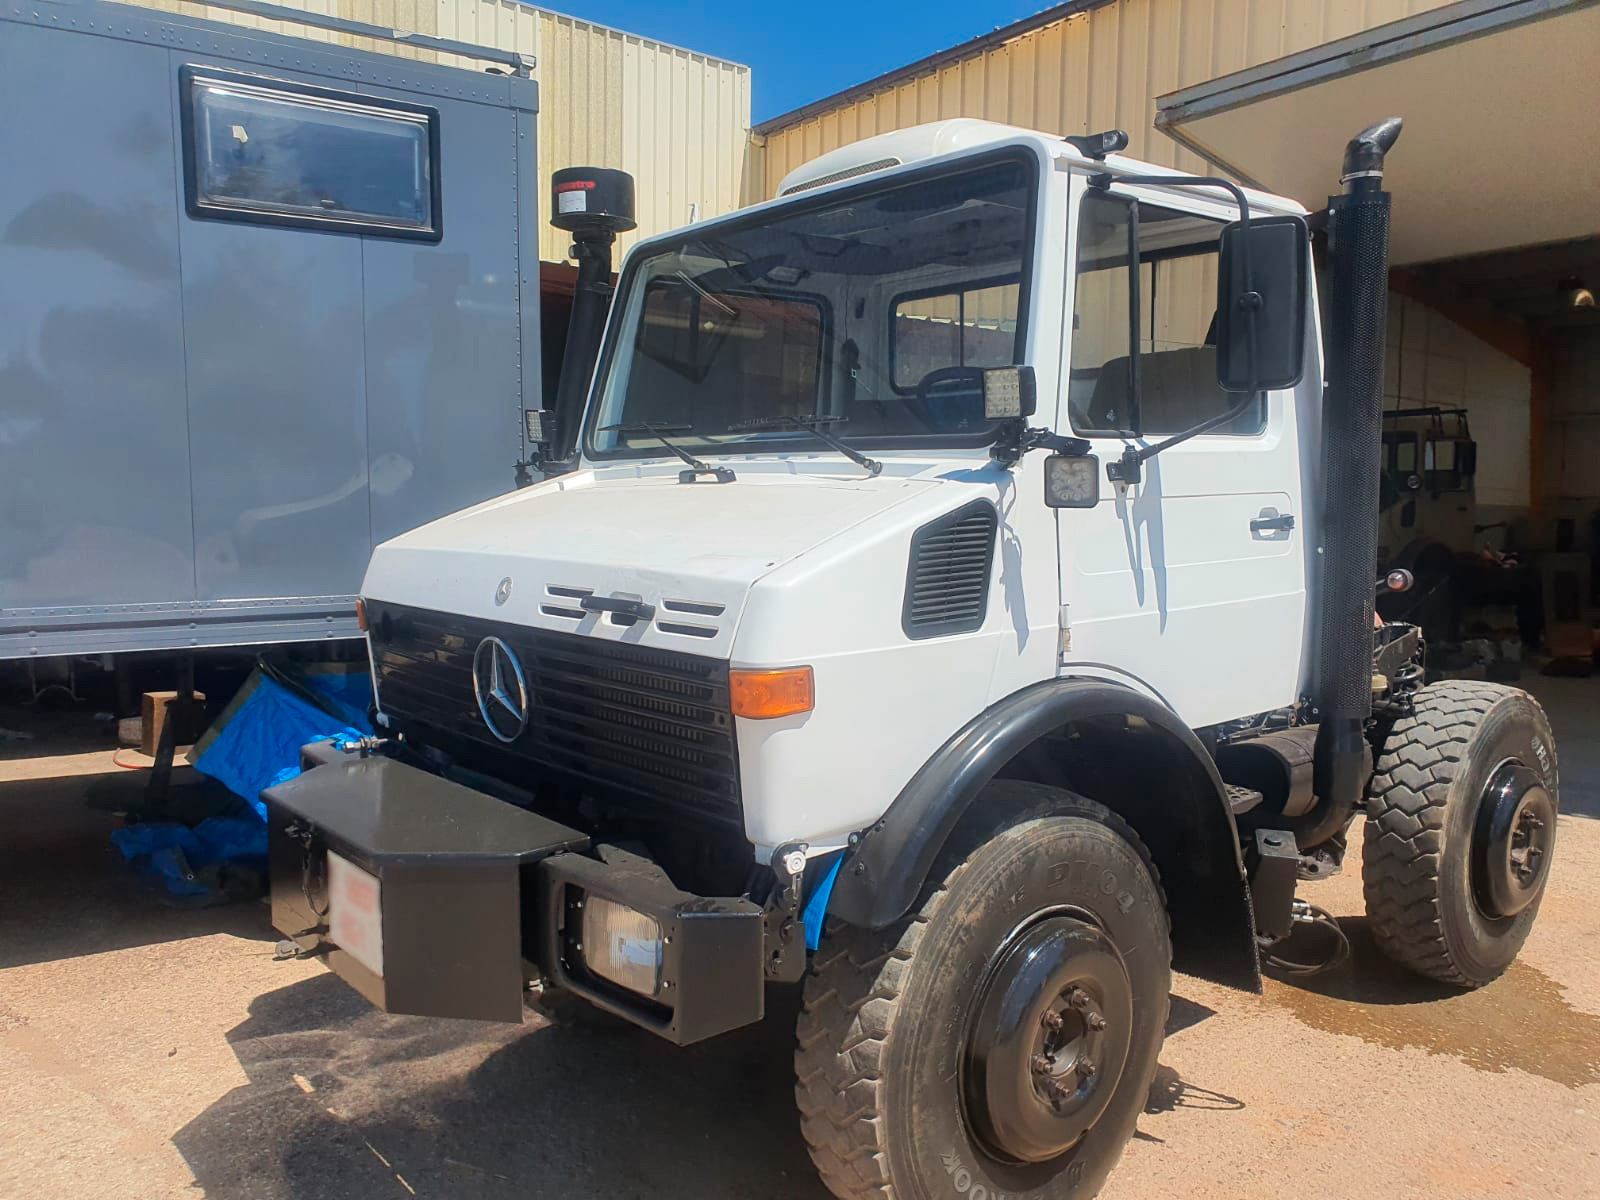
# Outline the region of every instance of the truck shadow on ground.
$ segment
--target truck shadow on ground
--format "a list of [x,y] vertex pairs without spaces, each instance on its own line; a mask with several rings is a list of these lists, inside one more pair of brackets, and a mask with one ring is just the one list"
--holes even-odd
[[145,772],[120,772],[116,775],[0,782],[0,820],[7,833],[0,841],[0,970],[218,933],[254,940],[273,940],[261,905],[236,903],[204,908],[174,906],[153,882],[140,876],[114,849],[110,835],[125,824],[118,813],[142,799]]
[[793,1112],[791,1044],[796,995],[790,990],[769,996],[769,1020],[699,1046],[679,1050],[627,1025],[507,1026],[386,1016],[327,974],[261,996],[229,1038],[249,1081],[212,1105],[173,1138],[207,1197],[306,1200],[377,1196],[572,1197],[694,1196],[701,1200],[823,1200]]
[[[683,1050],[620,1023],[506,1026],[389,1016],[376,1011],[330,974],[307,979],[258,997],[228,1039],[250,1081],[217,1101],[172,1139],[210,1200],[327,1200],[393,1196],[548,1197],[694,1197],[698,1200],[826,1200],[800,1138],[793,1105],[792,1036],[798,989],[771,989],[766,1022]],[[1243,1108],[1242,1102],[1194,1087],[1163,1066],[1152,1086],[1149,1113],[1184,1107]],[[1172,1025],[1184,1029],[1211,1015],[1211,1010],[1175,997]]]

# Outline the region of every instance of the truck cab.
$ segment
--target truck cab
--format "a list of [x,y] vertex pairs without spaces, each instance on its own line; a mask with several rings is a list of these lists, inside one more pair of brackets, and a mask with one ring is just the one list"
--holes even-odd
[[[1259,948],[1289,932],[1308,856],[1342,839],[1388,731],[1410,719],[1415,673],[1373,679],[1372,607],[1381,358],[1383,251],[1348,270],[1378,306],[1376,360],[1325,369],[1305,210],[1289,200],[1153,169],[1118,154],[1126,135],[1071,138],[957,119],[870,139],[800,168],[771,202],[639,243],[625,259],[562,473],[394,538],[375,550],[361,592],[382,736],[371,744],[308,747],[306,773],[271,790],[274,923],[386,1009],[519,1020],[526,998],[595,1007],[683,1043],[762,1018],[765,986],[806,981],[797,1060],[802,1123],[822,1176],[840,1197],[923,1194],[947,1174],[962,1194],[1090,1195],[1133,1130],[1164,1027],[1170,964],[1248,989],[1259,987]],[[1528,749],[1508,821],[1553,817],[1554,780]],[[1376,178],[1399,123],[1361,142],[1357,192]],[[1357,397],[1354,434],[1324,409],[1324,375]],[[1372,485],[1343,523],[1334,482],[1348,468]],[[1386,201],[1350,211],[1353,244]],[[1390,660],[1415,655],[1416,637],[1390,635]],[[1496,919],[1524,926],[1520,892]]]
[[[1300,387],[1264,394],[1246,414],[1153,460],[1140,484],[1110,486],[1092,509],[1052,509],[1043,504],[1043,455],[1004,465],[991,457],[997,422],[984,416],[983,370],[1029,363],[1041,421],[1111,461],[1129,440],[1178,433],[1233,403],[1217,385],[1213,326],[1220,233],[1231,214],[1222,197],[1118,184],[1091,192],[1089,178],[1120,163],[1091,161],[1066,142],[972,120],[865,142],[854,154],[901,162],[864,175],[824,159],[817,170],[850,177],[821,187],[791,182],[782,200],[643,243],[624,265],[573,472],[413,531],[376,552],[364,582],[382,715],[444,728],[491,748],[496,739],[463,690],[456,711],[414,707],[405,662],[385,656],[389,606],[419,607],[599,644],[612,656],[683,655],[741,673],[809,668],[814,701],[803,712],[724,724],[714,745],[664,727],[631,758],[620,728],[598,709],[591,726],[533,679],[529,699],[559,724],[518,739],[520,751],[669,792],[693,814],[734,820],[762,864],[780,844],[805,842],[812,857],[842,850],[953,733],[981,710],[1028,685],[1065,676],[1106,679],[1162,699],[1193,729],[1294,703],[1304,684],[1307,551],[1300,428],[1320,421],[1320,369],[1314,355]],[[669,444],[730,473],[689,477]],[[823,442],[829,432],[875,464],[863,468]],[[1138,408],[1129,379],[1133,337],[1140,341]],[[1135,282],[1128,249],[1137,205],[1140,264]]]

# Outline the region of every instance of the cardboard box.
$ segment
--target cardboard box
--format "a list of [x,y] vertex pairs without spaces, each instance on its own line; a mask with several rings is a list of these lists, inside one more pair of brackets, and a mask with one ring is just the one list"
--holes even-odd
[[[165,724],[175,715],[174,702],[178,693],[173,691],[144,692],[142,699],[142,719],[139,749],[141,753],[152,757],[156,754]],[[174,730],[176,746],[191,744],[205,727],[205,694],[195,690],[188,708],[187,719]]]

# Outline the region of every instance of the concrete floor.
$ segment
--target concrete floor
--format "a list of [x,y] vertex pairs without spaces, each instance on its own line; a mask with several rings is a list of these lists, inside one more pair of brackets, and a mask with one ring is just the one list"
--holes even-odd
[[[791,1109],[789,999],[764,1026],[682,1051],[635,1031],[497,1027],[379,1015],[314,962],[276,962],[264,904],[194,911],[170,909],[136,886],[106,841],[117,819],[82,800],[113,805],[139,789],[138,773],[37,780],[15,761],[0,771],[0,1197],[166,1198],[607,1197],[751,1200],[824,1197],[811,1173]],[[1523,955],[1500,982],[1465,996],[1419,982],[1377,960],[1360,915],[1359,865],[1303,894],[1347,920],[1356,954],[1350,967],[1305,985],[1271,982],[1259,999],[1178,977],[1168,1040],[1146,1117],[1105,1194],[1113,1200],[1159,1197],[1600,1197],[1600,680],[1531,680],[1555,719],[1564,782],[1557,858],[1541,918]]]

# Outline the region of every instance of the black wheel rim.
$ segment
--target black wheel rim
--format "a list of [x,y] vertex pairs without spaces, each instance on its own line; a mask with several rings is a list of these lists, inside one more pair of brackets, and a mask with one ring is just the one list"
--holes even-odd
[[1548,873],[1555,830],[1556,803],[1535,772],[1521,763],[1507,762],[1493,773],[1482,794],[1473,841],[1473,887],[1479,907],[1490,918],[1510,918],[1522,912],[1539,896]]
[[1131,979],[1114,945],[1099,927],[1074,915],[1046,915],[1016,932],[994,957],[980,992],[965,1046],[963,1100],[969,1123],[981,1144],[999,1160],[1028,1163],[1043,1162],[1068,1152],[1082,1139],[1108,1107],[1122,1073],[1132,1040],[1134,1015]]

